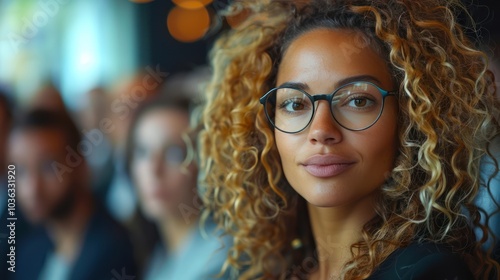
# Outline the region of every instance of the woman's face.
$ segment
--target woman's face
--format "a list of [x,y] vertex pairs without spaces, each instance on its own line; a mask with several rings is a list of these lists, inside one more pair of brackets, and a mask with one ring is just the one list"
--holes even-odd
[[135,127],[133,138],[134,145],[131,166],[131,171],[134,181],[137,186],[142,209],[147,216],[157,220],[166,216],[179,215],[181,210],[187,206],[192,207],[197,198],[196,191],[197,170],[194,163],[185,168],[181,165],[185,158],[186,152],[186,145],[182,137],[189,125],[189,115],[185,112],[173,109],[154,109],[142,115]]
[[[360,131],[350,131],[340,126],[332,116],[328,102],[324,100],[316,101],[316,110],[313,120],[305,130],[295,134],[287,134],[275,129],[275,140],[280,155],[285,176],[293,188],[311,204],[320,207],[330,207],[352,205],[373,198],[377,191],[387,178],[393,166],[397,149],[397,102],[394,96],[387,96],[385,100],[385,104],[382,114],[376,123],[368,129]],[[366,81],[374,83],[381,88],[389,91],[395,89],[386,62],[362,40],[360,34],[350,31],[323,29],[315,29],[299,36],[290,45],[284,55],[277,76],[277,86],[287,83],[301,83],[306,92],[312,95],[331,93],[340,86],[353,81]]]

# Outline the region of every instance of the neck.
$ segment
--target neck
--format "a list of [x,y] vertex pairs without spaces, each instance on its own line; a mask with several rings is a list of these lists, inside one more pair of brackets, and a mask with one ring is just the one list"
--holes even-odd
[[53,219],[48,222],[47,227],[48,232],[55,245],[55,252],[69,262],[74,261],[77,256],[90,218],[94,208],[92,199],[90,193],[84,192],[77,194],[79,196],[70,212],[62,218]]
[[362,230],[364,225],[375,216],[375,193],[353,204],[329,208],[319,207],[308,204],[308,208],[313,236],[316,243],[316,250],[318,254],[318,270],[311,275],[311,279],[335,279],[340,276],[342,268],[352,257],[351,250],[351,246],[362,239]]
[[181,217],[173,215],[167,215],[159,224],[159,229],[162,240],[166,247],[169,252],[177,252],[184,243],[191,230],[198,226],[198,217],[186,220]]

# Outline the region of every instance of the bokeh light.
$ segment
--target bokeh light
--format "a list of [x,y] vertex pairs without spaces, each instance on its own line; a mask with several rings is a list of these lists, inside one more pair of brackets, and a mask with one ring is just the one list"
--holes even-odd
[[178,6],[183,8],[186,9],[199,9],[204,7],[212,2],[212,0],[172,0],[172,2]]
[[[169,13],[167,19],[167,26],[170,34],[177,40],[183,42],[193,42],[198,40],[203,37],[210,27],[210,16],[208,10],[203,5],[199,8],[195,9],[187,9],[180,6],[174,7]],[[189,1],[193,3],[198,1]]]

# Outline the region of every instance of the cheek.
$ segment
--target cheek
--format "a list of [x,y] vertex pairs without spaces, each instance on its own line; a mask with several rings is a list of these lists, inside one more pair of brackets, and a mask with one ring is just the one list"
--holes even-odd
[[393,137],[374,138],[378,136],[374,136],[372,137],[367,137],[367,141],[360,141],[355,145],[358,147],[358,151],[362,154],[364,161],[369,162],[372,166],[376,167],[381,167],[385,168],[388,166],[392,166],[394,161],[395,155],[395,142]]
[[72,185],[73,180],[69,175],[71,174],[64,174],[67,176],[62,176],[60,181],[59,178],[54,174],[48,174],[43,177],[42,184],[46,187],[42,189],[47,189],[52,192],[60,192],[68,186]]
[[282,164],[285,167],[289,161],[291,154],[293,144],[289,137],[283,133],[279,132],[275,132],[275,140],[276,146],[280,156]]
[[296,155],[300,153],[300,150],[304,144],[304,140],[297,135],[292,135],[294,136],[279,132],[275,132],[275,141],[278,152],[281,160],[281,164],[283,169],[284,174],[288,180],[293,180],[292,176],[297,173],[293,170],[295,167]]
[[148,173],[147,172],[147,165],[145,161],[136,160],[132,162],[131,166],[131,170],[130,170],[132,178],[133,178],[132,181],[136,188],[139,196],[142,200],[143,199],[147,196],[148,191],[147,189],[150,184],[149,185],[148,180],[146,177]]
[[18,186],[16,190],[17,195],[19,200],[20,205],[25,205],[31,201],[34,197],[34,189],[30,187],[25,184],[26,181],[21,179],[20,181],[18,178],[17,182]]
[[396,149],[397,137],[398,126],[397,121],[399,117],[398,108],[397,102],[394,97],[387,97],[385,103],[382,114],[377,122],[370,128],[364,131],[369,134],[371,134],[367,137],[371,137],[374,142],[373,144],[380,146],[386,145],[387,149]]
[[147,161],[138,159],[132,162],[130,166],[131,170],[131,174],[135,182],[140,186],[144,185],[145,182],[144,182],[149,173],[149,165]]
[[197,175],[196,168],[193,168],[193,166],[188,166],[187,168],[175,167],[171,167],[164,171],[162,179],[163,185],[167,187],[175,196],[177,200],[182,202],[191,201],[193,197],[197,195],[196,191],[197,179]]
[[362,155],[365,161],[369,162],[372,167],[376,170],[380,170],[382,169],[385,171],[389,170],[393,167],[398,146],[397,135],[397,130],[395,122],[390,122],[388,123],[381,123],[381,125],[376,127],[372,130],[368,130],[364,137],[353,140],[353,142]]
[[195,180],[195,175],[189,172],[183,171],[179,168],[180,169],[175,168],[171,168],[164,171],[162,178],[162,181],[165,186],[169,186],[170,189],[181,195],[186,193],[190,193],[191,190],[194,185]]
[[42,186],[40,191],[40,195],[44,200],[52,202],[56,202],[62,200],[68,192],[72,191],[72,189],[76,187],[70,177],[68,177],[60,181],[58,179],[51,176],[47,176],[42,182],[43,186]]

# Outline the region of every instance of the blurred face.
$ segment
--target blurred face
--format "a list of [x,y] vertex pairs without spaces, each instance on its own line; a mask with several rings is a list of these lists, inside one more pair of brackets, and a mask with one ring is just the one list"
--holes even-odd
[[16,131],[10,136],[8,149],[10,161],[16,165],[16,171],[17,187],[16,191],[21,209],[28,219],[35,224],[43,223],[50,219],[56,219],[67,213],[73,204],[73,200],[76,192],[74,183],[75,171],[71,172],[59,173],[61,181],[57,175],[56,170],[53,164],[56,161],[61,164],[65,164],[66,150],[65,134],[57,130],[49,130],[31,129],[33,130]]
[[134,144],[133,157],[131,164],[131,173],[137,186],[143,211],[153,219],[158,220],[166,216],[180,216],[179,206],[183,204],[192,207],[193,203],[197,198],[196,192],[197,168],[193,163],[187,166],[182,164],[186,156],[186,145],[182,137],[183,132],[189,127],[189,115],[185,112],[173,109],[153,109],[142,116],[136,125],[133,137]]
[[[320,207],[332,207],[353,204],[373,198],[393,167],[397,145],[397,107],[395,97],[391,96],[385,98],[385,106],[379,120],[371,127],[362,131],[350,131],[340,126],[332,116],[329,103],[325,100],[316,101],[316,110],[313,120],[305,130],[295,134],[288,134],[275,129],[275,140],[280,155],[285,176],[293,188],[311,204]],[[292,42],[283,57],[277,76],[277,86],[287,83],[300,84],[303,89],[311,95],[331,93],[340,86],[353,81],[368,81],[385,90],[394,90],[394,86],[386,64],[381,57],[368,46],[360,46],[359,36],[352,32],[326,29],[316,29],[301,35]],[[353,101],[352,106],[367,106],[363,101]]]

